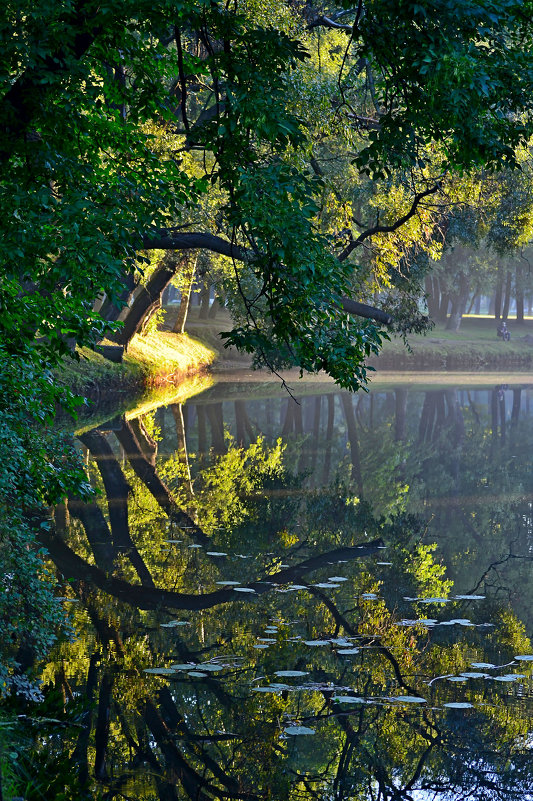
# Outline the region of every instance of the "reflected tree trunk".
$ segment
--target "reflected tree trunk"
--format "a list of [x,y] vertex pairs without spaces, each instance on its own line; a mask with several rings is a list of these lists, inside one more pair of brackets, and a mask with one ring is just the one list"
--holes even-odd
[[156,459],[158,450],[158,444],[148,433],[141,417],[129,420],[130,425],[145,456],[155,468]]
[[77,499],[71,498],[68,502],[69,511],[72,516],[78,518],[82,524],[84,529],[97,566],[106,573],[110,574],[114,571],[116,559],[118,555],[112,541],[111,533],[101,509],[94,503],[85,503]]
[[106,781],[108,777],[106,761],[106,754],[109,740],[112,690],[114,679],[114,675],[109,668],[104,671],[101,679],[95,733],[95,758],[94,769],[95,777],[100,781]]
[[196,408],[198,424],[198,451],[200,455],[206,455],[208,451],[207,440],[207,435],[206,416],[205,407],[197,404]]
[[185,480],[187,489],[187,493],[190,500],[194,496],[187,447],[184,419],[181,404],[172,404],[171,408],[175,423],[177,442],[178,462],[183,465],[185,469]]
[[407,389],[403,388],[395,389],[395,441],[404,441],[406,437],[406,424],[407,402]]
[[[112,449],[104,436],[97,429],[79,436],[80,441],[88,448],[95,459],[104,484],[107,500],[112,539],[116,551],[120,550],[129,560],[137,573],[141,582],[147,586],[153,586],[153,579],[137,549],[131,537],[129,527],[128,500],[131,489],[114,454]],[[85,525],[88,538],[89,533]]]
[[363,498],[363,482],[360,457],[360,451],[354,410],[353,405],[352,396],[347,393],[342,393],[340,396],[347,426],[349,440],[350,444],[352,464],[352,478],[355,482],[358,490],[359,496]]
[[93,706],[97,687],[99,654],[93,653],[90,659],[84,694],[84,699],[86,707],[81,717],[81,723],[83,727],[78,736],[74,750],[71,757],[72,764],[76,766],[81,786],[83,787],[89,782],[88,748],[92,726],[93,718]]
[[326,485],[329,481],[329,477],[331,466],[331,459],[332,445],[334,426],[335,404],[335,394],[327,394],[327,413],[326,436],[326,446],[322,476],[322,483]]
[[152,464],[145,458],[132,430],[125,418],[121,430],[115,432],[135,473],[144,484],[161,507],[177,525],[188,530],[189,535],[201,545],[211,545],[210,539],[199,527],[188,514],[177,505],[169,489],[160,478]]
[[521,401],[522,388],[513,388],[513,400],[511,414],[511,422],[513,426],[516,426],[519,420]]
[[224,438],[223,407],[222,402],[207,404],[206,411],[211,430],[211,439],[213,451],[217,454],[224,454],[226,451],[226,444]]
[[246,446],[246,435],[250,444],[255,438],[254,431],[248,415],[246,403],[245,401],[236,400],[234,403],[234,409],[236,425],[237,444],[241,447]]

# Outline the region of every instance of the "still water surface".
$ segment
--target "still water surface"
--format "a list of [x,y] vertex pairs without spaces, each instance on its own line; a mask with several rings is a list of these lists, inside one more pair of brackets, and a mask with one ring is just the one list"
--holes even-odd
[[329,385],[305,384],[297,403],[273,384],[222,381],[185,403],[162,407],[141,417],[118,416],[79,436],[91,482],[102,491],[98,503],[83,505],[74,501],[55,511],[57,533],[48,549],[65,582],[65,603],[71,612],[75,638],[57,648],[42,676],[44,683],[59,686],[78,723],[41,744],[57,754],[57,766],[69,766],[89,798],[177,801],[219,799],[418,801],[453,799],[533,799],[532,708],[533,560],[533,386],[417,389],[400,385],[350,397]]

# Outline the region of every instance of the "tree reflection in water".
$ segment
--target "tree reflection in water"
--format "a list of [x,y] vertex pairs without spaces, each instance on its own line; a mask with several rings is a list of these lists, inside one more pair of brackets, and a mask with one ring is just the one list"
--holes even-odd
[[[466,403],[454,389],[414,397],[403,389],[361,401],[348,397],[309,398],[296,410],[289,400],[277,401],[287,448],[275,440],[273,401],[263,430],[254,409],[239,400],[169,408],[143,420],[117,420],[81,435],[92,483],[103,491],[101,502],[83,506],[74,499],[57,511],[55,532],[42,538],[65,582],[77,638],[57,647],[42,676],[57,719],[73,725],[34,730],[30,760],[66,765],[63,796],[55,788],[48,798],[206,799],[414,799],[528,799],[533,782],[530,733],[531,661],[513,659],[532,653],[522,622],[495,585],[495,567],[474,574],[480,560],[469,551],[454,572],[475,591],[459,595],[436,556],[427,512],[450,522],[441,552],[460,556],[459,537],[472,538],[474,550],[509,551],[505,526],[514,521],[514,555],[524,539],[524,498],[515,513],[504,500],[489,507],[481,485],[529,492],[527,459],[515,465],[507,448],[523,449],[530,419],[520,420],[520,396],[514,391],[511,418],[506,420],[498,387],[485,405]],[[224,434],[224,413],[228,405],[237,415],[233,439]],[[498,544],[485,536],[497,530]]]

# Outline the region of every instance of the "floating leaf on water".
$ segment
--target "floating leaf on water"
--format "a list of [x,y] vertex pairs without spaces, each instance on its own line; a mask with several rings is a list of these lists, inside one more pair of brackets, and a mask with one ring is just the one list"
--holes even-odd
[[237,581],[229,580],[223,580],[215,582],[217,585],[228,586],[236,586],[240,585],[241,582]]
[[185,663],[181,664],[174,664],[170,667],[174,670],[179,671],[187,670],[186,671],[196,668],[196,664],[194,663]]
[[391,566],[394,564],[391,562],[387,562],[380,561],[376,562],[376,565],[385,566]]
[[258,638],[259,643],[260,642],[269,643],[274,643],[278,641],[274,638]]
[[145,673],[156,675],[171,675],[176,671],[172,668],[166,668],[162,667],[160,668],[150,668],[144,669]]
[[189,625],[191,624],[187,621],[169,621],[169,622],[161,624],[161,627],[166,628],[171,628],[185,626]]
[[331,583],[319,582],[321,583],[316,583],[311,586],[313,586],[319,588],[327,588],[338,587],[341,585],[337,584],[333,584]]
[[221,665],[212,663],[206,663],[200,665],[201,670],[204,671],[214,672],[218,672],[224,669],[225,668]]
[[307,641],[307,639],[304,643],[309,646],[325,646],[330,644],[328,640],[311,640]]
[[233,589],[234,591],[244,593],[251,593],[256,594],[256,590],[251,588],[234,586]]
[[303,590],[308,589],[308,587],[304,585],[296,584],[291,584],[293,585],[289,585],[287,589],[292,590]]
[[458,709],[462,709],[473,708],[473,704],[472,704],[468,702],[449,702],[442,705],[447,708]]
[[426,703],[426,699],[420,697],[407,695],[405,696],[401,696],[391,697],[392,701],[404,703]]
[[256,649],[266,649],[270,646],[266,644],[255,644],[253,647]]
[[514,659],[520,661],[533,661],[533,655],[517,655],[519,656],[515,656]]
[[421,599],[416,599],[414,600],[418,600],[422,603],[428,604],[433,603],[447,603],[451,600],[447,598],[437,597],[433,597],[429,598]]
[[463,676],[449,676],[447,680],[451,682],[465,682],[467,679]]
[[339,638],[332,639],[329,641],[333,644],[341,646],[348,646],[350,645],[350,641],[343,637],[337,637]]
[[187,547],[190,549],[198,549],[203,547],[202,545],[198,544],[192,544]]
[[343,582],[349,580],[345,577],[335,576],[328,578],[328,581],[333,582]]
[[207,677],[208,674],[204,672],[200,671],[189,671],[188,674],[189,677],[197,678],[203,678]]
[[266,686],[253,688],[253,692],[270,693],[276,693],[291,689],[290,685],[278,683],[273,683]]
[[292,670],[278,670],[280,671],[275,671],[275,675],[279,677],[301,677],[310,674],[306,671]]
[[456,624],[464,626],[473,626],[472,622],[468,619],[452,619],[448,622],[451,624]]
[[333,698],[334,701],[344,703],[351,703],[360,704],[367,703],[364,699],[354,696],[337,696]]
[[475,595],[471,594],[473,595],[458,595],[454,596],[455,600],[480,600],[485,599],[486,596],[482,595]]
[[181,543],[184,541],[180,539],[168,539],[163,541],[166,543]]
[[338,649],[335,653],[342,655],[352,655],[356,654],[360,652],[360,649],[354,647],[352,648],[346,648]]
[[504,675],[492,677],[494,681],[505,682],[512,682],[516,681],[521,678],[524,678],[524,674],[506,674]]
[[378,596],[374,593],[363,593],[361,596],[362,599],[369,600],[373,600],[377,599]]
[[489,669],[497,667],[495,665],[491,663],[478,662],[474,662],[470,664],[472,665],[470,666],[483,669]]
[[228,554],[224,552],[208,551],[207,550],[207,555],[218,557],[224,557],[228,555]]
[[293,736],[302,735],[311,735],[315,734],[315,730],[305,726],[290,726],[284,729],[284,734]]
[[489,674],[478,672],[463,672],[459,675],[469,678],[473,679],[480,678],[490,678]]

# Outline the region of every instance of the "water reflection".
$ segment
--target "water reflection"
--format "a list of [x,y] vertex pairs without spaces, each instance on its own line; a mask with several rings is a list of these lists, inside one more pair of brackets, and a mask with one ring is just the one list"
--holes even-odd
[[82,505],[74,499],[56,510],[54,535],[42,535],[65,585],[77,638],[59,646],[42,676],[57,720],[71,722],[57,734],[35,734],[35,752],[65,766],[64,797],[159,799],[366,799],[376,801],[443,799],[528,799],[533,785],[530,702],[533,690],[529,580],[531,576],[531,444],[530,389],[501,387],[475,391],[448,389],[415,392],[401,387],[364,396],[310,394],[297,404],[285,396],[257,397],[240,384],[236,399],[233,386],[217,386],[186,404],[162,408],[139,419],[118,418],[79,436],[91,482],[102,491],[101,502]]

